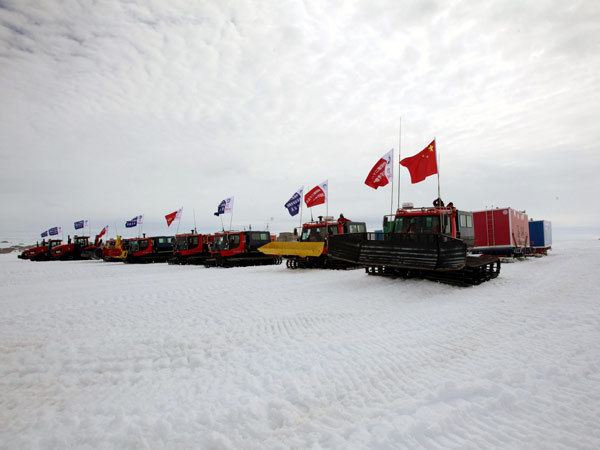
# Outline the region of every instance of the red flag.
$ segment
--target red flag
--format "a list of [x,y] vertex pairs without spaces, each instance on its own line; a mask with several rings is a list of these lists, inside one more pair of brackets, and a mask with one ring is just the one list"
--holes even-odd
[[176,219],[178,219],[181,217],[182,209],[181,207],[179,210],[172,213],[166,215],[165,218],[168,226],[170,226],[172,222]]
[[392,166],[393,150],[391,150],[383,156],[373,167],[366,178],[365,183],[368,186],[377,189],[386,185],[390,182],[393,176]]
[[166,215],[165,217],[168,227],[174,221],[177,215],[177,211],[171,213]]
[[318,185],[312,189],[305,195],[304,200],[307,206],[310,207],[325,203],[327,199],[328,186],[328,182],[326,181]]
[[101,238],[107,231],[108,227],[108,226],[109,225],[105,226],[97,236],[97,239]]
[[400,161],[400,164],[408,168],[411,176],[411,182],[414,184],[422,181],[429,176],[438,173],[436,159],[436,150],[435,139],[423,150],[414,156],[405,158]]

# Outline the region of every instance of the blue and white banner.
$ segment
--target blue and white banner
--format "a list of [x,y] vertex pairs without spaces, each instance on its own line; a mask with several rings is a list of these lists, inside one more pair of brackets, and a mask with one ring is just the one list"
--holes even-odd
[[288,201],[284,206],[288,209],[290,215],[293,216],[297,215],[301,206],[301,202],[303,193],[303,187],[301,187]]
[[125,227],[128,228],[136,227],[137,225],[141,225],[143,222],[143,215],[135,216],[135,217],[129,221],[126,222]]
[[233,205],[234,201],[234,197],[230,197],[221,201],[218,207],[218,211],[214,213],[215,216],[219,216],[222,214],[228,213],[232,213]]
[[48,230],[45,231],[41,233],[41,237],[44,238],[48,236]]
[[75,230],[77,230],[88,226],[89,221],[87,220],[82,220],[74,222],[74,226]]
[[51,236],[55,236],[62,232],[62,227],[53,227],[48,230],[48,234]]

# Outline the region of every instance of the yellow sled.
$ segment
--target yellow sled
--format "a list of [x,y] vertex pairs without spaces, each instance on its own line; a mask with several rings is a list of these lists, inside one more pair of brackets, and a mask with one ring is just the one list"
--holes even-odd
[[298,256],[303,258],[308,257],[319,257],[323,252],[324,246],[324,242],[271,242],[257,249],[264,254],[287,257],[292,256]]

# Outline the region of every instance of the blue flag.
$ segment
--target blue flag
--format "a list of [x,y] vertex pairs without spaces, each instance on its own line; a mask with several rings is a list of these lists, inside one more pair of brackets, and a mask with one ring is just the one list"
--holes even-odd
[[231,213],[232,213],[233,205],[234,201],[234,197],[229,197],[224,200],[219,204],[218,209],[218,211],[213,215],[218,216],[222,214]]
[[49,235],[52,236],[58,235],[59,231],[58,232],[58,227],[53,227],[48,230]]
[[218,209],[218,211],[213,214],[216,216],[220,216],[220,215],[225,213],[226,201],[224,200],[219,204]]
[[287,208],[291,216],[294,216],[298,214],[301,204],[303,190],[303,186],[292,196],[284,206]]
[[41,237],[44,238],[48,236],[48,230],[44,231],[42,234],[41,232]]
[[85,221],[82,220],[74,222],[74,227],[76,230],[79,229],[84,228],[84,222]]
[[128,228],[136,227],[137,225],[138,219],[138,215],[131,220],[126,222],[125,227]]

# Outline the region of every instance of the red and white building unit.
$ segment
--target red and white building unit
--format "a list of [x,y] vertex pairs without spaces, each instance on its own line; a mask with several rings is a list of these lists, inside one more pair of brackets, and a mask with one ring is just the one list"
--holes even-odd
[[473,212],[473,216],[475,239],[474,252],[479,253],[509,255],[519,255],[525,253],[530,246],[530,241],[528,217],[525,211],[519,211],[508,207],[506,208],[497,208],[481,211],[477,211]]

